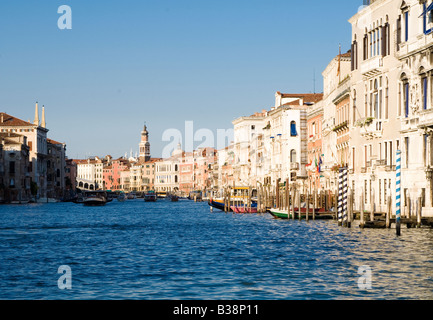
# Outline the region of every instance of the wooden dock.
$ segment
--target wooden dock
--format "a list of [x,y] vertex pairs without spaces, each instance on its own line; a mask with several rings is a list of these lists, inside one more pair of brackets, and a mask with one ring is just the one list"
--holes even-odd
[[[311,190],[307,188],[300,188],[293,184],[289,185],[289,179],[282,183],[280,179],[275,186],[261,184],[258,188],[248,187],[242,187],[245,191],[242,196],[234,196],[233,190],[238,188],[235,186],[225,188],[223,198],[225,212],[233,212],[233,207],[240,206],[245,207],[245,212],[270,213],[276,218],[305,220],[307,221],[312,220],[329,219],[338,220],[339,225],[343,227],[351,227],[353,221],[359,220],[359,228],[374,228],[378,229],[389,228],[396,223],[396,217],[392,213],[392,201],[390,195],[386,200],[387,208],[386,212],[378,212],[364,209],[365,202],[362,195],[359,202],[360,208],[355,210],[353,193],[350,190],[347,194],[347,208],[344,217],[346,218],[342,221],[338,211],[338,189],[333,192],[329,191],[323,191],[318,192],[317,189]],[[405,207],[405,213],[400,221],[402,225],[406,225],[408,228],[433,227],[433,217],[423,217],[422,213],[421,198],[417,198],[411,206]],[[370,204],[370,207],[376,208],[376,206]],[[374,203],[374,196],[371,201]]]

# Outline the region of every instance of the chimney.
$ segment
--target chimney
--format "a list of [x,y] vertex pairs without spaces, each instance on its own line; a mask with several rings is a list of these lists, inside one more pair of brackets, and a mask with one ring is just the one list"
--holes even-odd
[[35,110],[35,114],[34,125],[39,126],[39,119],[38,106],[38,102],[36,102]]
[[46,128],[45,113],[45,109],[43,105],[42,110],[42,117],[41,126],[42,128]]
[[4,121],[4,113],[1,113],[1,115],[0,122],[3,123]]

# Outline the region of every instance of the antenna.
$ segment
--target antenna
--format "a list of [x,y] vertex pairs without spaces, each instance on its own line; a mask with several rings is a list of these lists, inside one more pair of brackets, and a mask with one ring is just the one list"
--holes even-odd
[[313,69],[313,92],[315,95],[316,91],[316,82],[315,69]]

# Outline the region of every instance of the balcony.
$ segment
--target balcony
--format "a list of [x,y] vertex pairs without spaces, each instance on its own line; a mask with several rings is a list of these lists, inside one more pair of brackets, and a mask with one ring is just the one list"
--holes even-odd
[[386,159],[380,159],[382,160],[377,160],[376,163],[377,166],[385,166],[386,164]]
[[429,127],[433,127],[433,109],[426,109],[428,110],[424,110],[420,111],[419,115],[418,128],[422,129],[425,128]]
[[396,171],[396,165],[389,165],[385,166],[385,171],[388,172]]
[[360,169],[361,173],[366,173],[367,172],[367,168],[365,167],[361,167],[361,171]]
[[376,76],[382,73],[383,61],[383,57],[381,56],[377,56],[362,62],[361,65],[360,69],[361,73],[364,77],[371,78]]
[[377,138],[381,138],[383,133],[383,127],[382,120],[380,120],[369,117],[370,118],[365,118],[360,120],[357,122],[357,126],[361,127],[360,131],[360,135],[368,140],[371,140]]
[[292,162],[291,164],[290,162],[290,170],[299,170],[299,163]]

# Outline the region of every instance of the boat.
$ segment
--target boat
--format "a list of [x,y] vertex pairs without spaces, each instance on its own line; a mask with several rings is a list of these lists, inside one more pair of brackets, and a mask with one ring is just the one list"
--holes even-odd
[[257,213],[258,211],[257,207],[255,206],[249,207],[251,208],[244,206],[230,206],[231,211],[237,213]]
[[[292,210],[290,210],[290,218],[286,209],[282,209],[272,208],[267,210],[269,213],[276,218],[281,219],[286,219],[293,218],[292,214]],[[334,219],[334,215],[331,213],[327,213],[322,209],[315,209],[315,219],[320,220],[327,220]],[[307,211],[306,208],[301,208],[301,219],[305,219]],[[295,214],[295,218],[299,218],[299,210],[298,208],[294,208]],[[313,218],[313,210],[312,207],[309,211],[309,218]]]
[[144,197],[144,201],[149,202],[156,202],[157,200],[157,193],[156,195],[155,191],[152,190],[145,193]]
[[104,191],[91,191],[86,193],[84,197],[83,204],[86,206],[104,206],[107,202],[107,193]]
[[380,220],[375,220],[373,221],[367,221],[362,225],[360,225],[360,228],[366,228],[379,229],[383,229],[387,228],[386,221]]
[[74,198],[73,203],[80,204],[82,204],[84,201],[84,195],[81,193],[79,193],[75,199]]
[[173,202],[178,202],[179,198],[178,196],[174,194],[170,194],[169,197],[170,201]]
[[137,197],[136,198],[136,193],[134,192],[130,192],[129,194],[128,192],[127,199],[133,200],[131,199],[136,199]]
[[124,192],[120,192],[117,197],[117,199],[119,202],[123,202],[126,201],[126,196]]
[[191,191],[189,194],[188,199],[190,200],[201,201],[202,199],[202,192],[199,190],[194,190],[196,191]]
[[[229,212],[244,213],[257,213],[257,199],[254,194],[257,190],[252,189],[251,199],[251,203],[250,207],[247,205],[249,188],[247,187],[235,187],[232,191],[230,198],[230,202],[228,210]],[[210,198],[208,201],[209,206],[224,211],[225,207],[224,204],[224,198]]]
[[107,202],[112,202],[116,197],[117,199],[117,195],[116,193],[111,191],[112,190],[107,190],[106,193],[107,196],[106,197]]

